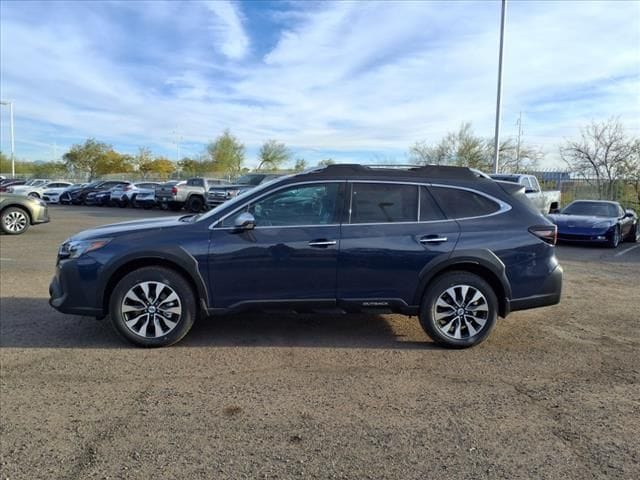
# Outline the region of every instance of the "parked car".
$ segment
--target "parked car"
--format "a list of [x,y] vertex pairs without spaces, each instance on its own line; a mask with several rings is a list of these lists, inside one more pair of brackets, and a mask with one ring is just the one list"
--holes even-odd
[[61,196],[66,192],[72,189],[77,189],[82,188],[88,184],[84,183],[81,183],[79,184],[72,184],[68,186],[64,187],[48,187],[44,190],[42,194],[42,198],[45,202],[50,203],[61,203],[60,200]]
[[4,193],[0,193],[0,229],[3,233],[11,235],[17,235],[23,233],[32,225],[50,222],[46,203],[40,199],[33,197]]
[[273,180],[282,175],[263,173],[251,173],[239,177],[237,181],[232,184],[223,184],[214,186],[209,188],[207,196],[207,206],[212,209],[228,200],[248,191],[257,186],[268,181]]
[[188,211],[197,213],[203,210],[206,206],[206,195],[211,186],[224,184],[228,183],[221,179],[196,177],[189,179],[183,183],[178,183],[171,185],[165,183],[156,187],[155,195],[157,202],[167,204],[168,208],[175,211],[180,211],[183,207]]
[[76,191],[70,191],[71,203],[78,205],[84,204],[88,195],[93,192],[104,191],[108,190],[118,185],[130,183],[125,181],[119,181],[109,180],[107,181],[101,181],[93,182],[82,188]]
[[561,192],[558,190],[553,190],[543,191],[541,188],[537,179],[534,175],[514,174],[492,174],[489,176],[495,180],[516,183],[525,187],[525,194],[540,211],[541,213],[546,214],[555,212],[560,208]]
[[570,242],[603,243],[614,249],[623,241],[639,242],[640,236],[640,231],[637,213],[633,210],[625,210],[618,202],[597,200],[577,200],[569,204],[557,214],[549,215],[549,219],[558,227],[558,240]]
[[132,183],[115,187],[111,193],[111,203],[116,206],[125,207],[129,205],[134,206],[138,195],[152,193],[155,197],[155,188],[161,183],[157,182],[140,182],[138,183]]
[[18,184],[14,184],[8,187],[6,191],[9,193],[19,194],[26,195],[31,191],[36,188],[41,187],[47,184],[52,181],[49,179],[31,179],[19,185]]
[[38,198],[42,198],[45,191],[51,188],[67,188],[71,186],[71,182],[56,180],[58,181],[48,181],[44,183],[40,183],[40,182],[29,185],[28,183],[24,185],[17,186],[10,189],[11,193],[22,195],[32,196]]
[[106,190],[96,190],[91,192],[87,194],[84,201],[84,205],[89,206],[101,206],[114,205],[111,201],[112,195],[115,189],[120,189],[124,185],[119,185]]
[[23,185],[27,182],[26,181],[22,179],[10,179],[2,182],[0,186],[0,192],[8,192],[9,189],[16,186]]
[[359,165],[333,165],[267,182],[205,213],[109,225],[79,233],[64,241],[59,249],[56,271],[50,286],[50,304],[60,312],[97,317],[109,316],[117,332],[135,344],[147,347],[167,346],[179,341],[190,330],[197,316],[270,309],[395,312],[418,316],[423,329],[439,344],[459,348],[475,345],[487,338],[499,316],[506,317],[509,312],[559,303],[563,273],[555,255],[556,227],[533,207],[519,185],[480,178],[467,168],[431,166],[407,170],[371,168]]

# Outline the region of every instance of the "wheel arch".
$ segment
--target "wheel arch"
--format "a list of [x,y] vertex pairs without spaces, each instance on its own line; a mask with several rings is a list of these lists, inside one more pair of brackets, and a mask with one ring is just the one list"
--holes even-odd
[[146,267],[162,267],[170,269],[182,275],[191,287],[198,303],[198,309],[206,311],[208,303],[208,296],[205,284],[197,269],[197,261],[191,257],[195,265],[189,267],[184,260],[176,257],[169,257],[165,254],[161,255],[148,254],[146,255],[137,255],[121,262],[116,266],[112,268],[107,280],[99,291],[102,292],[102,296],[98,300],[98,305],[102,306],[102,311],[107,314],[109,310],[109,303],[114,289],[118,282],[126,275],[135,270]]
[[7,205],[3,205],[0,209],[0,217],[4,212],[4,211],[10,208],[17,208],[21,210],[26,213],[29,220],[29,224],[33,226],[33,217],[31,212],[29,208],[23,205],[19,204],[12,203]]
[[464,271],[478,275],[490,284],[497,296],[500,316],[505,317],[510,313],[510,301],[512,296],[511,287],[505,272],[505,267],[501,260],[492,252],[488,250],[478,250],[480,251],[455,253],[447,258],[437,258],[425,266],[421,272],[419,285],[414,300],[414,305],[420,305],[430,283],[437,277],[453,271]]

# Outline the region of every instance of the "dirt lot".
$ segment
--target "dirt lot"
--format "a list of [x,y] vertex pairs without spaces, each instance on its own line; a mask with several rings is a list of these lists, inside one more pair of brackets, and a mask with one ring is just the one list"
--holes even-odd
[[170,478],[174,479],[307,478],[397,479],[461,478],[549,479],[640,478],[640,249],[624,243],[616,250],[561,247],[558,254],[565,269],[565,292],[560,306],[513,314],[500,322],[487,342],[469,351],[449,351],[433,347],[414,319],[397,316],[291,316],[273,315],[218,318],[199,323],[180,345],[162,350],[143,350],[124,345],[105,322],[59,314],[47,306],[48,288],[58,244],[72,233],[90,226],[138,217],[143,212],[114,209],[52,207],[52,224],[35,227],[22,237],[0,237],[1,479]]

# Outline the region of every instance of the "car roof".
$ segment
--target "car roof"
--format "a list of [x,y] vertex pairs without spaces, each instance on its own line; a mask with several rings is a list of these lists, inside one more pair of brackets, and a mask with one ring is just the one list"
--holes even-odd
[[577,200],[573,200],[569,205],[576,203],[596,203],[603,204],[620,205],[620,203],[616,201],[604,200],[599,200],[583,199],[579,199]]
[[391,166],[380,167],[357,164],[334,164],[324,167],[311,169],[301,173],[293,175],[293,178],[302,178],[306,177],[321,178],[368,179],[375,180],[379,179],[386,180],[392,179],[399,180],[417,180],[422,181],[434,179],[443,180],[463,180],[468,181],[479,180],[479,176],[466,167],[446,166],[440,166],[432,165],[398,168]]

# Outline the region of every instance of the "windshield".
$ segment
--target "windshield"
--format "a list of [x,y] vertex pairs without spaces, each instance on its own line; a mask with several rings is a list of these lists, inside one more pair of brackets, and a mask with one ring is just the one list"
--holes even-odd
[[581,201],[579,202],[575,202],[566,207],[562,212],[563,214],[570,215],[596,216],[597,217],[617,217],[618,212],[616,206],[613,204],[601,202],[585,202]]
[[[220,212],[227,209],[227,208],[231,209],[238,204],[242,204],[245,200],[246,196],[239,195],[219,205],[201,216],[198,217],[198,221],[206,220]],[[260,185],[255,188],[250,190],[252,194],[260,192],[268,188],[273,184],[278,181],[283,180],[289,178],[294,175],[286,175],[288,176],[277,177],[270,180]]]

